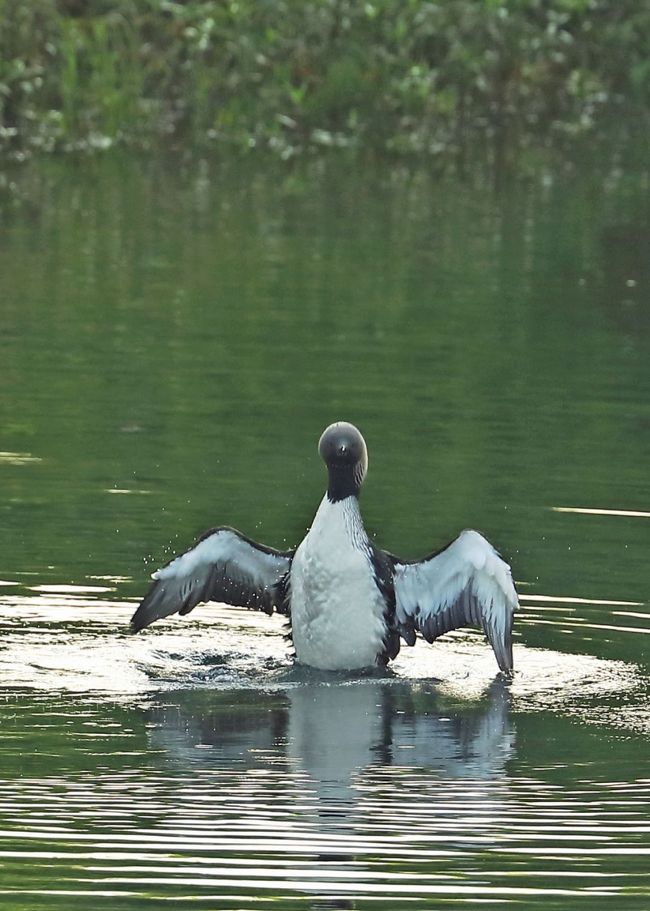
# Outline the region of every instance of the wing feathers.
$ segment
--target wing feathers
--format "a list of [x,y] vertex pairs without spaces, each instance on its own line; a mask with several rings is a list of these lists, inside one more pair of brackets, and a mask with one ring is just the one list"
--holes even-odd
[[207,533],[187,552],[175,558],[152,575],[153,582],[131,620],[131,627],[136,633],[156,620],[174,613],[186,615],[199,603],[215,599],[236,606],[244,606],[272,613],[274,608],[281,609],[277,586],[290,567],[291,553],[276,551],[257,544],[230,528],[219,528]]
[[444,550],[417,563],[395,562],[396,617],[400,633],[408,644],[413,644],[418,629],[429,643],[446,632],[468,625],[474,625],[483,630],[492,646],[500,669],[509,673],[513,667],[511,638],[513,614],[519,603],[509,567],[482,535],[475,531],[466,530]]

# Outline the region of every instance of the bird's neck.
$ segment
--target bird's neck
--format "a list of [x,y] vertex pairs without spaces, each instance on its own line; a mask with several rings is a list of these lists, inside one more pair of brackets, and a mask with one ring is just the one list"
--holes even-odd
[[360,466],[347,465],[343,466],[333,465],[335,466],[328,466],[328,479],[327,498],[332,503],[340,502],[350,497],[358,498],[360,490],[362,475]]
[[360,511],[358,499],[355,495],[332,503],[327,493],[323,498],[312,523],[310,534],[315,540],[328,542],[328,547],[334,547],[335,542],[346,541],[358,548],[365,548],[367,538]]

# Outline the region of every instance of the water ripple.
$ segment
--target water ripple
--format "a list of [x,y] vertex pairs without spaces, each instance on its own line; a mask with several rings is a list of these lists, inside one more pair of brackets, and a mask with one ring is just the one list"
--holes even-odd
[[9,907],[49,908],[74,901],[131,909],[167,902],[243,909],[271,900],[283,908],[409,907],[502,905],[573,909],[604,900],[618,909],[646,909],[650,904],[648,874],[650,789],[647,774],[647,680],[632,663],[516,646],[518,672],[510,686],[496,676],[492,655],[478,637],[461,633],[431,647],[404,650],[391,673],[380,675],[325,675],[292,668],[282,625],[249,613],[213,608],[196,623],[165,622],[154,634],[136,637],[123,634],[133,604],[106,600],[82,589],[26,592],[0,597],[1,652],[0,755],[0,893]]

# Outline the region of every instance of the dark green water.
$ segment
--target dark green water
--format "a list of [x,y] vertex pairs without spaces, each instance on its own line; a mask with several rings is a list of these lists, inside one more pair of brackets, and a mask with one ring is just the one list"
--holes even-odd
[[[648,641],[650,406],[650,212],[647,174],[594,167],[523,183],[442,182],[425,173],[338,163],[287,166],[263,161],[194,165],[99,158],[46,162],[14,175],[0,225],[0,900],[6,909],[165,907],[165,903],[219,908],[443,908],[639,909],[650,908]],[[467,632],[403,652],[386,679],[316,677],[293,670],[281,622],[215,606],[199,608],[188,622],[172,619],[135,638],[126,634],[127,621],[152,569],[212,524],[230,524],[269,544],[288,547],[300,540],[322,495],[324,475],[315,447],[323,426],[339,418],[359,424],[370,447],[370,471],[361,504],[380,545],[411,558],[444,544],[466,525],[480,528],[512,563],[523,603],[516,625],[514,683],[505,688],[482,638]]]

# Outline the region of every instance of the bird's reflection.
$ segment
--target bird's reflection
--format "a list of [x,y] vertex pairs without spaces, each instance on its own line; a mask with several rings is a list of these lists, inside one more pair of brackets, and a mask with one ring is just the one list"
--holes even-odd
[[[377,809],[367,800],[373,776],[387,769],[401,777],[406,793],[424,783],[454,780],[463,794],[464,811],[472,801],[478,801],[482,811],[492,789],[489,781],[499,781],[514,750],[514,731],[509,718],[509,688],[497,678],[479,701],[465,702],[439,693],[434,684],[368,678],[352,680],[291,680],[286,687],[272,693],[249,690],[219,691],[192,690],[167,694],[151,707],[150,724],[152,746],[183,767],[236,768],[239,779],[260,769],[277,771],[282,777],[287,770],[300,785],[300,821],[319,833],[320,848],[312,857],[322,871],[337,871],[350,865],[350,854],[339,852],[343,833],[365,831],[368,822],[373,826]],[[312,909],[354,908],[354,900],[322,894],[313,896]],[[323,838],[333,846],[323,850]]]
[[442,778],[488,779],[501,773],[514,748],[514,733],[509,716],[509,690],[498,677],[480,700],[465,702],[441,694],[432,683],[412,683],[391,679],[359,679],[343,681],[310,680],[297,682],[275,692],[262,692],[248,689],[228,691],[180,691],[166,694],[150,711],[152,745],[181,762],[206,765],[237,761],[239,768],[259,767],[261,757],[273,763],[286,759],[295,770],[304,774],[318,793],[345,801],[353,798],[355,778],[367,768],[380,766],[428,768]]

